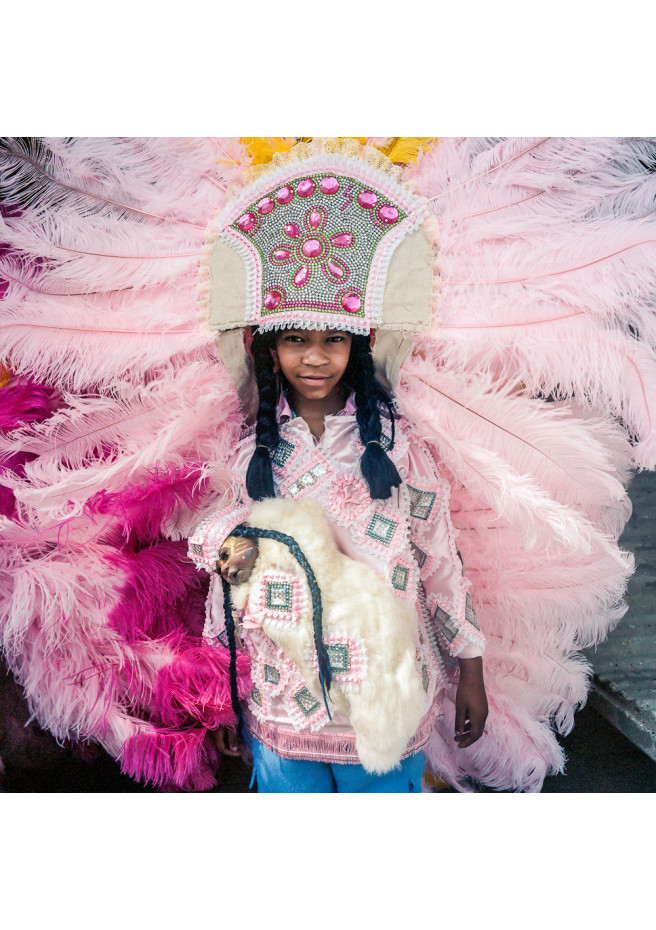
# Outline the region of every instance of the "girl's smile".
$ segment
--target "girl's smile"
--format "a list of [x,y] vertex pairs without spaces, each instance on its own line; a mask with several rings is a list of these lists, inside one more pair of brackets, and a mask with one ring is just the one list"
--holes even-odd
[[288,397],[292,408],[300,416],[304,418],[317,438],[322,435],[324,417],[338,412],[343,406],[348,390],[340,383],[348,365],[351,348],[351,335],[342,331],[293,329],[280,333],[276,340],[276,346],[271,352],[275,365],[281,370],[289,385]]

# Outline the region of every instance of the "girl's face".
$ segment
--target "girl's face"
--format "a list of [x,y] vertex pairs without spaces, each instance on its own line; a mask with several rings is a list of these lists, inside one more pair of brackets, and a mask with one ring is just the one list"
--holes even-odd
[[348,365],[351,347],[351,334],[330,330],[312,330],[298,329],[284,331],[276,338],[276,348],[271,350],[274,361],[278,364],[294,392],[309,400],[324,400],[338,391],[340,381]]

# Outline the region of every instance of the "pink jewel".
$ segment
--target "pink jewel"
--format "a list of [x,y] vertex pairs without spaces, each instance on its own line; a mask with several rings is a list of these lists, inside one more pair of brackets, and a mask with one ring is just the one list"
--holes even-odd
[[276,309],[279,305],[281,301],[282,297],[280,291],[272,290],[267,293],[265,297],[264,304],[265,309],[271,311]]
[[389,204],[384,204],[377,212],[378,218],[384,223],[390,224],[396,222],[399,216],[399,211],[394,207]]
[[257,220],[254,214],[248,212],[241,217],[238,221],[238,228],[243,232],[247,232],[251,230],[254,226],[256,224]]
[[335,277],[340,279],[345,275],[345,270],[343,266],[331,260],[326,263],[331,274]]
[[332,236],[331,241],[332,245],[338,248],[346,248],[352,246],[355,241],[355,237],[352,233],[346,232]]
[[294,192],[292,188],[288,186],[284,186],[278,191],[276,195],[276,199],[280,205],[284,205],[288,204],[292,200],[294,196]]
[[274,209],[275,205],[273,198],[269,197],[265,197],[259,202],[257,206],[258,212],[262,215],[266,215]]
[[284,248],[278,248],[273,252],[273,256],[274,260],[279,261],[288,261],[291,259],[291,255],[290,251]]
[[336,178],[331,176],[322,178],[319,184],[320,191],[325,194],[332,194],[336,193],[339,189],[339,184]]
[[316,187],[315,182],[311,179],[304,179],[298,184],[297,189],[298,195],[302,197],[307,197],[311,196],[314,192]]
[[358,202],[363,208],[368,209],[372,209],[376,204],[378,199],[374,192],[369,190],[365,190],[360,193],[357,198]]
[[320,228],[323,224],[323,216],[320,212],[315,210],[310,213],[308,218],[309,228],[316,229]]
[[309,266],[304,265],[295,273],[293,280],[294,284],[298,287],[304,286],[308,281],[310,277],[311,271]]
[[300,229],[295,223],[291,223],[284,226],[286,227],[284,229],[286,235],[291,238],[297,238],[300,234]]
[[350,313],[354,313],[359,311],[361,306],[361,300],[359,295],[353,292],[348,292],[342,296],[340,302],[343,309]]
[[304,256],[308,258],[315,258],[323,252],[323,243],[317,239],[308,239],[303,244],[301,250]]

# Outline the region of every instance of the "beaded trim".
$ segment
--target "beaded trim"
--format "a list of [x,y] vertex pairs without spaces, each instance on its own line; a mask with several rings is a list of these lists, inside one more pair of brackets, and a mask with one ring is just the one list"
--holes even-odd
[[326,484],[334,474],[333,469],[327,458],[317,452],[303,467],[301,473],[297,472],[291,481],[286,481],[282,487],[281,492],[282,496],[297,500],[302,498],[310,492],[315,493],[317,484]]

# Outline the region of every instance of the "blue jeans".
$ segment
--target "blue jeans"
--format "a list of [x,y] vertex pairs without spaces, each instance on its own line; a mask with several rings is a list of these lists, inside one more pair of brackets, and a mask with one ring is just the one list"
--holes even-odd
[[401,761],[401,768],[381,775],[369,774],[360,764],[319,762],[282,758],[252,737],[252,746],[254,771],[259,793],[284,793],[288,792],[323,793],[404,793],[421,792],[421,779],[424,767],[424,754],[420,752]]

